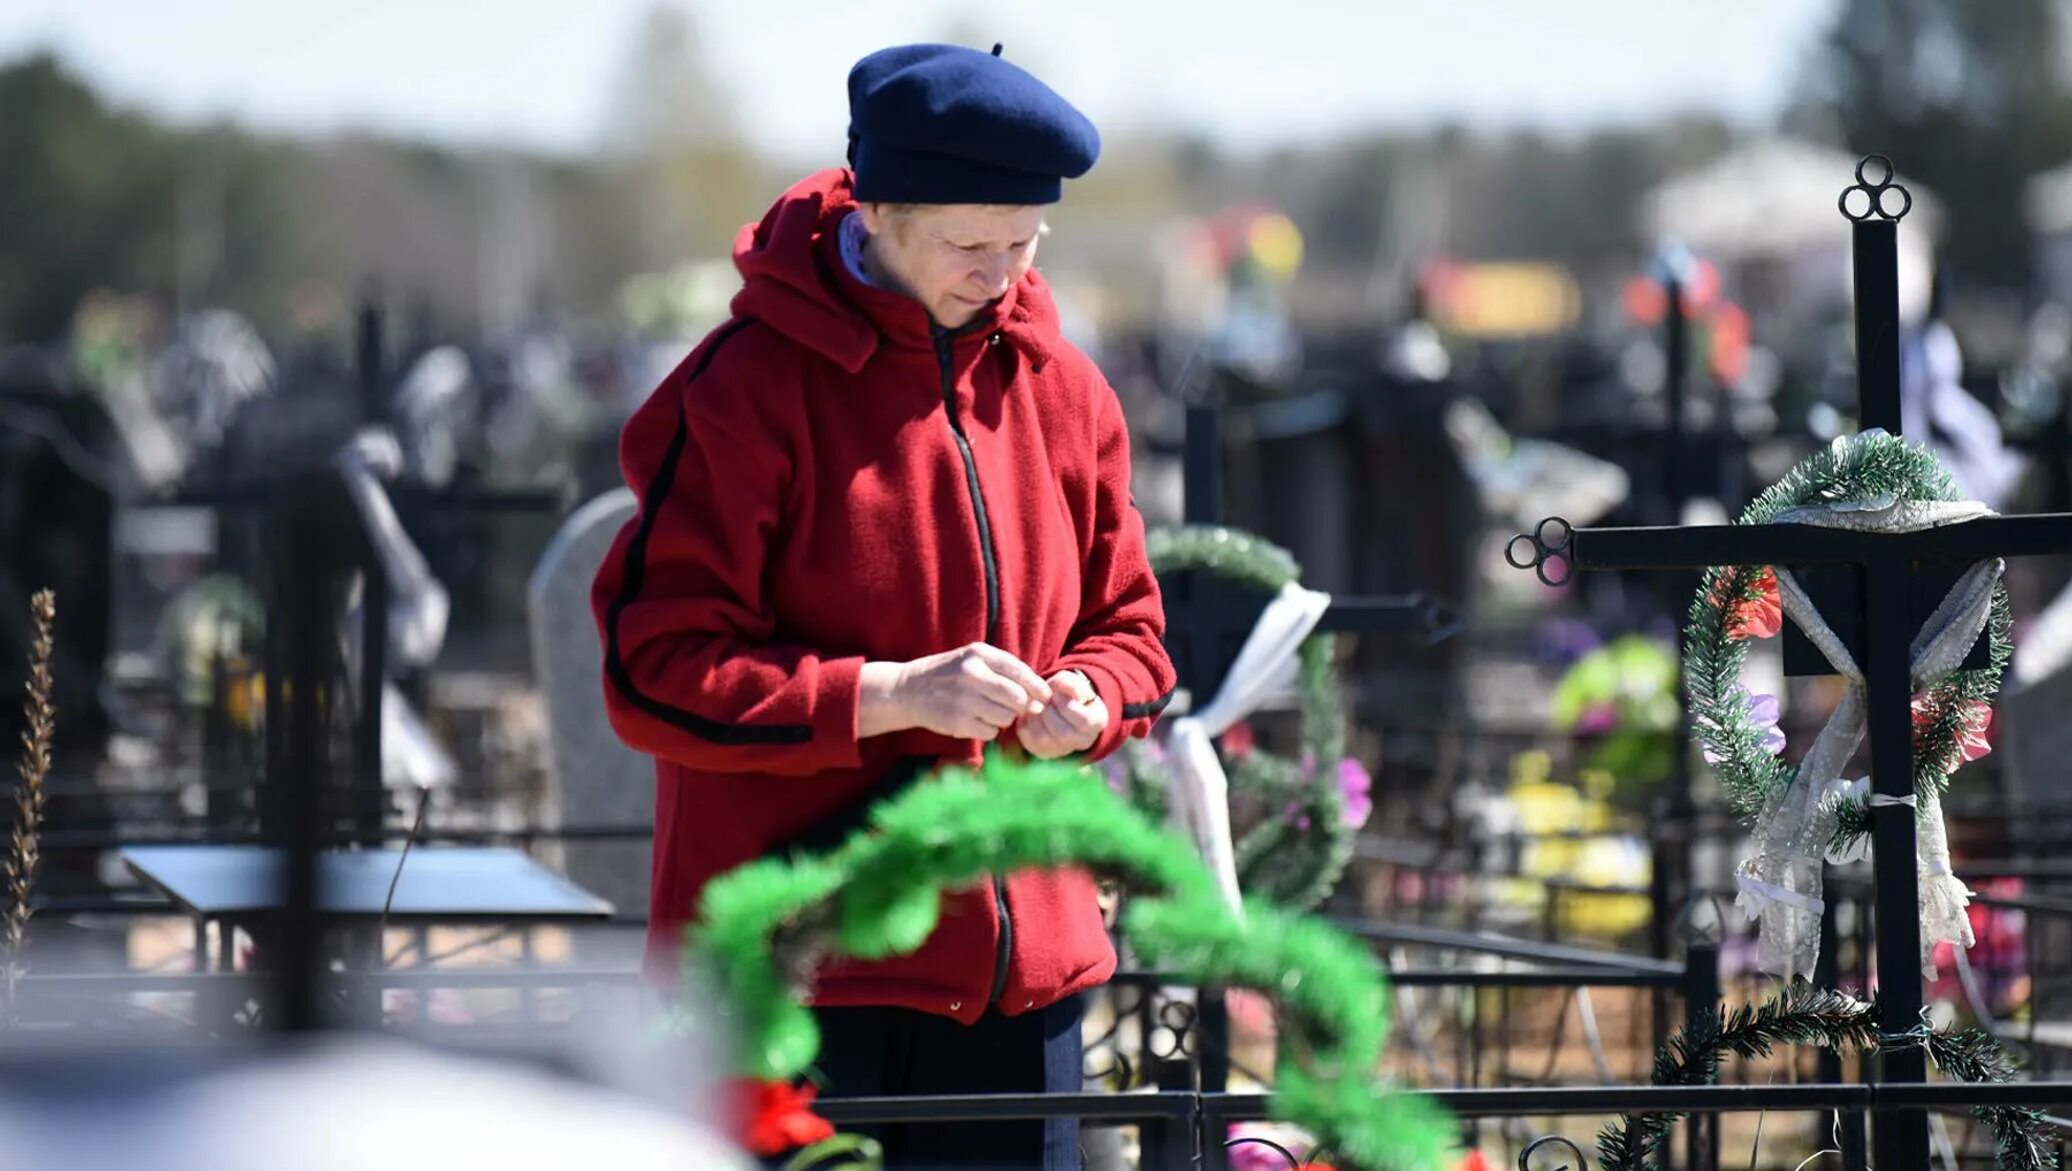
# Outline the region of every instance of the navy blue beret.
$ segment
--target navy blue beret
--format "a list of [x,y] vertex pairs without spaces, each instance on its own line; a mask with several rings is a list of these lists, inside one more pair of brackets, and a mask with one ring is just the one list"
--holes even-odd
[[959,46],[922,44],[885,49],[860,60],[849,74],[850,160],[855,173],[855,198],[867,202],[1047,204],[1060,200],[1063,179],[1080,177],[1092,167],[1101,149],[1098,131],[1083,114],[1034,76],[997,56]]

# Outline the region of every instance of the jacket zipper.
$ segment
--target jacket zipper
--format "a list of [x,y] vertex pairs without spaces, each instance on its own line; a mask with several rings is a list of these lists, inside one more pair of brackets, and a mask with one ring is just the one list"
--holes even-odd
[[[951,332],[936,327],[933,331],[940,376],[940,386],[948,422],[963,462],[967,487],[974,511],[983,570],[986,614],[984,641],[995,643],[999,614],[997,565],[989,523],[973,451],[961,421],[956,400]],[[1012,957],[1013,930],[1003,877],[994,875],[991,883],[1000,926],[995,958],[996,966],[987,1005],[996,1005],[1006,989]]]
[[997,567],[989,520],[981,489],[973,451],[961,421],[956,401],[952,348],[953,333],[936,327],[934,338],[940,374],[941,391],[948,421],[964,464],[967,487],[974,509],[984,577],[986,617],[984,637],[989,644],[995,640],[999,615]]

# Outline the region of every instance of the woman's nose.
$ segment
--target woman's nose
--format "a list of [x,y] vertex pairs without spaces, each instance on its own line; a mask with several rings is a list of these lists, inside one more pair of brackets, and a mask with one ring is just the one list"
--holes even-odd
[[1012,261],[1010,257],[989,255],[980,268],[978,274],[984,286],[995,295],[1004,293],[1008,284],[1008,278],[1012,268]]

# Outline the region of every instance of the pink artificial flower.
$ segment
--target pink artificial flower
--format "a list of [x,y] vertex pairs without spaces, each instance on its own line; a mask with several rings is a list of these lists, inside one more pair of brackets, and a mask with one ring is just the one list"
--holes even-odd
[[[1291,1171],[1282,1150],[1300,1160],[1305,1159],[1314,1145],[1312,1137],[1297,1128],[1285,1124],[1263,1123],[1239,1123],[1230,1127],[1226,1149],[1227,1165],[1231,1171]],[[1319,1164],[1298,1163],[1304,1171],[1310,1171]]]
[[1372,812],[1372,777],[1360,762],[1350,755],[1341,759],[1338,769],[1338,784],[1343,803],[1342,821],[1346,826],[1356,829],[1365,824]]
[[1599,735],[1613,731],[1618,724],[1618,714],[1616,706],[1609,702],[1598,702],[1585,707],[1577,717],[1574,730],[1578,735],[1585,736]]

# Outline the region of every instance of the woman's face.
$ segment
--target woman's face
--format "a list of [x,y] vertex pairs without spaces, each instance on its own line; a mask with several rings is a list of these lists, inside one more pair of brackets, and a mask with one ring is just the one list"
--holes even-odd
[[910,205],[896,208],[882,204],[865,204],[860,211],[872,239],[871,257],[887,276],[924,305],[936,324],[953,330],[970,322],[986,305],[1002,296],[1032,265],[1046,209],[1043,205]]

